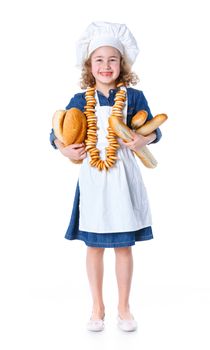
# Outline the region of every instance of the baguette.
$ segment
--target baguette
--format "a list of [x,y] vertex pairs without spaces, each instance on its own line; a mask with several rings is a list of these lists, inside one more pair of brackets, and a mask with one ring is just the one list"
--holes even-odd
[[109,118],[109,125],[117,136],[121,138],[124,142],[129,142],[133,140],[130,128],[118,117],[114,116],[111,115]]
[[155,116],[155,117],[148,121],[143,125],[135,130],[135,131],[143,136],[147,136],[156,130],[160,125],[164,123],[167,119],[168,118],[166,114],[159,114]]
[[[124,142],[129,142],[133,140],[130,128],[119,118],[111,115],[109,118],[109,125],[117,136],[121,138]],[[156,160],[152,154],[146,146],[145,146],[141,148],[141,150],[133,152],[140,158],[140,159],[145,166],[149,168],[155,168],[157,164]]]
[[133,116],[131,121],[131,125],[133,129],[137,129],[142,126],[145,122],[148,116],[148,115],[147,111],[143,110],[138,111],[134,116]]
[[140,159],[144,165],[148,168],[154,168],[156,167],[158,163],[157,161],[147,146],[143,146],[140,151],[134,153],[136,153],[136,154]]

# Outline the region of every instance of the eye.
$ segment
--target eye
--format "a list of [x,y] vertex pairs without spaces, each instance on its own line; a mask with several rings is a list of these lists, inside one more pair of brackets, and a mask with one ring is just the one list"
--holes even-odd
[[113,57],[113,58],[110,59],[110,62],[115,63],[119,62],[118,61],[118,59]]

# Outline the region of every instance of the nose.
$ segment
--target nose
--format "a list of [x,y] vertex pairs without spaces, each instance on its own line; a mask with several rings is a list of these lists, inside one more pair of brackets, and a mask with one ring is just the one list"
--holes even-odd
[[109,61],[106,61],[104,64],[104,69],[109,70],[111,69]]

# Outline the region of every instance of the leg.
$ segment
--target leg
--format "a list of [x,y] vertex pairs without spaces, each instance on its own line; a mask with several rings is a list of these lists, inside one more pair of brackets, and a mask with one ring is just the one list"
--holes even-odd
[[104,307],[102,291],[103,279],[103,262],[104,248],[87,247],[87,251],[86,264],[88,277],[91,291],[93,300],[92,320],[93,319],[102,319],[104,316]]
[[131,247],[124,247],[120,248],[115,248],[116,260],[116,274],[118,287],[119,299],[118,310],[119,314],[122,319],[131,319],[132,317],[129,307],[129,297],[131,285],[133,270],[133,262],[132,251]]

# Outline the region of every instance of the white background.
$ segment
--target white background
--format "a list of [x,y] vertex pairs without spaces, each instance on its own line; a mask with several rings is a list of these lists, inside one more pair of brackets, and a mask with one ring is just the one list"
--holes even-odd
[[[155,349],[209,349],[210,341],[208,336],[210,307],[209,254],[209,132],[209,16],[206,1],[130,0],[126,3],[121,1],[42,1],[1,1],[0,16],[1,50],[0,78],[1,90],[1,241],[0,245],[1,287],[1,349],[51,349],[113,349],[117,348],[150,350]],[[163,112],[168,113],[169,119],[162,127],[163,137],[159,144],[150,146],[159,163],[155,170],[146,169],[140,164],[149,195],[153,214],[155,240],[136,244],[133,249],[134,261],[134,272],[130,306],[139,324],[138,332],[131,334],[122,334],[116,328],[117,302],[117,290],[114,268],[114,251],[106,248],[105,257],[104,296],[106,307],[106,331],[102,334],[88,334],[85,326],[91,312],[91,300],[85,267],[86,245],[79,241],[69,242],[63,238],[69,222],[73,197],[79,169],[51,147],[48,141],[52,116],[56,109],[65,108],[73,94],[79,91],[80,72],[75,67],[75,42],[89,23],[98,20],[126,23],[137,39],[141,51],[134,68],[141,80],[137,88],[142,89],[154,115]]]

